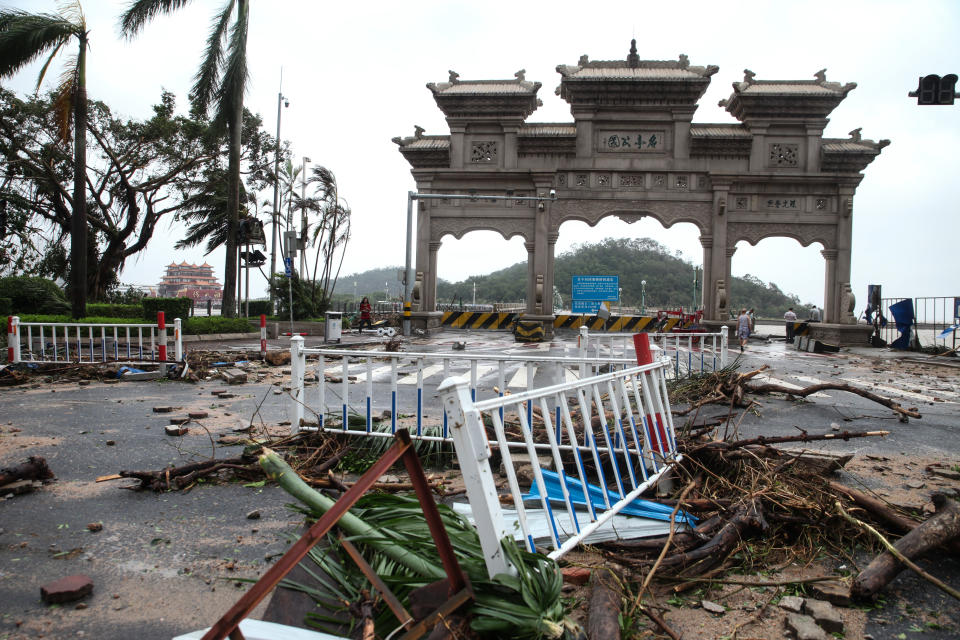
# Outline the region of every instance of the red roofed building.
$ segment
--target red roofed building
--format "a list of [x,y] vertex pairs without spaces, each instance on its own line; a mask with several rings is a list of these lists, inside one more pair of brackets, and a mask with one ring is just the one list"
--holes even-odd
[[199,265],[189,264],[184,261],[180,264],[172,263],[166,267],[166,272],[158,286],[158,297],[188,297],[198,302],[209,300],[219,301],[222,296],[222,287],[213,272],[213,267],[206,263]]

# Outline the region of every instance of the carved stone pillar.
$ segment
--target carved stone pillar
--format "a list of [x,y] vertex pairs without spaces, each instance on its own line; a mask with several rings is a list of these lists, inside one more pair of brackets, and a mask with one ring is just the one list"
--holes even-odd
[[839,314],[840,303],[839,299],[840,291],[839,283],[837,277],[837,260],[839,252],[834,249],[825,249],[820,252],[826,261],[825,268],[825,280],[823,321],[827,323],[840,323],[840,312]]
[[712,259],[713,249],[713,239],[712,235],[704,235],[702,234],[699,239],[703,249],[703,269],[701,287],[701,297],[704,314],[707,319],[713,319],[713,312],[715,305],[715,299],[713,281]]
[[[732,279],[731,274],[731,267],[732,257],[735,253],[737,249],[735,245],[732,247],[727,247],[725,251],[723,281],[725,288],[723,292],[726,296],[727,300],[726,309],[727,316],[719,319],[724,320],[728,319],[731,308],[731,299],[730,295]],[[732,310],[735,312],[738,310]]]
[[846,292],[850,288],[851,274],[852,246],[852,225],[853,191],[841,192],[839,214],[836,227],[836,253],[834,281],[837,316],[835,320],[829,318],[825,312],[824,322],[835,322],[843,324],[851,324],[856,323],[856,317],[847,310],[849,301],[853,295],[852,291]]
[[555,246],[558,239],[558,233],[552,233],[548,235],[547,250],[547,267],[545,273],[545,285],[548,292],[548,302],[545,307],[545,313],[549,314],[553,314],[553,306],[555,283],[554,263],[555,253]]
[[[708,320],[724,321],[728,320],[727,305],[719,306],[720,298],[728,299],[729,283],[729,261],[724,254],[724,249],[727,245],[727,214],[729,194],[729,184],[720,184],[714,181],[713,211],[709,236],[711,244],[708,252],[706,245],[704,254],[705,260],[704,266],[705,274],[709,272],[709,279],[704,275],[704,287],[708,292],[710,299],[709,307],[705,302],[705,315]],[[718,296],[719,287],[725,287],[724,296]],[[709,264],[705,261],[709,255]]]
[[535,244],[533,241],[525,241],[524,245],[527,251],[527,276],[526,299],[526,314],[532,315],[537,313],[536,308]]
[[417,223],[415,249],[416,247],[415,257],[416,271],[422,275],[420,295],[420,311],[434,311],[435,298],[431,297],[428,284],[431,271],[430,238],[431,229],[430,214],[425,201],[417,201]]
[[427,306],[427,311],[436,311],[437,293],[437,283],[438,251],[442,244],[440,241],[434,241],[429,243],[429,267],[425,277],[426,281],[425,283]]

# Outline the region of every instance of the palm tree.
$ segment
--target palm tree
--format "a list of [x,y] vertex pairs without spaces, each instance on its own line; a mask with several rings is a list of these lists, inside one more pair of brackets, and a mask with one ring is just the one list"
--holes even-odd
[[[324,299],[329,300],[333,292],[345,254],[346,245],[350,237],[350,225],[351,211],[346,202],[339,197],[337,181],[333,172],[323,166],[316,166],[308,183],[316,184],[315,199],[319,204],[319,209],[321,214],[319,222],[314,226],[312,234],[313,242],[317,247],[313,277],[315,282],[317,278],[317,269],[322,252],[324,260],[321,282]],[[340,261],[334,274],[335,253],[340,249]]]
[[74,318],[86,316],[87,274],[86,158],[87,100],[85,81],[85,69],[88,34],[81,6],[77,1],[63,6],[59,14],[34,14],[12,9],[0,9],[0,77],[9,77],[31,62],[49,51],[49,55],[38,75],[37,91],[53,59],[65,45],[76,39],[78,47],[76,58],[64,68],[56,96],[56,103],[59,140],[65,145],[69,144],[72,118],[74,133],[74,180],[71,222],[71,269],[70,273],[71,311]]
[[[236,314],[237,238],[240,198],[240,172],[243,102],[248,76],[246,52],[249,12],[248,0],[230,0],[213,20],[203,60],[194,80],[190,96],[195,109],[203,115],[215,104],[213,124],[219,128],[226,126],[229,144],[228,179],[226,221],[226,255],[222,314],[232,318]],[[134,0],[121,17],[120,26],[125,37],[132,37],[157,15],[170,13],[188,4],[191,0]]]

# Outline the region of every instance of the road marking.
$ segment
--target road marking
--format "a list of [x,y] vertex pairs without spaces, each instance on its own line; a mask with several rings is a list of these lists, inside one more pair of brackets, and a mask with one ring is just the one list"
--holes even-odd
[[[443,371],[443,363],[428,366],[423,369],[423,380],[426,381],[428,377]],[[398,384],[409,385],[416,385],[418,376],[416,372],[403,376],[398,382]]]
[[[900,388],[882,384],[874,384],[870,381],[853,378],[843,378],[846,382],[856,383],[868,390],[878,390],[912,399],[930,403],[935,403],[934,396],[905,390]],[[954,400],[947,400],[941,395],[935,396],[944,402],[953,403],[957,402]]]

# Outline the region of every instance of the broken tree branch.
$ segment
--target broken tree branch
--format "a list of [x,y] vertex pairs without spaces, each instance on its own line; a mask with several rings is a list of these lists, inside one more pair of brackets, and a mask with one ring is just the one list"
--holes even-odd
[[891,544],[884,536],[871,526],[852,517],[843,508],[838,500],[835,505],[841,515],[850,522],[872,533],[887,550],[875,558],[855,579],[851,588],[851,595],[864,598],[872,596],[892,580],[903,568],[900,563],[907,566],[921,577],[960,601],[960,592],[926,572],[913,562],[908,556],[916,556],[937,545],[942,536],[951,534],[955,538],[960,532],[960,509],[955,501],[944,498],[947,502],[943,504],[943,509],[916,529],[902,538],[896,545]]
[[54,475],[48,466],[46,461],[43,457],[35,456],[30,456],[27,462],[8,468],[0,469],[0,486],[23,480],[48,480],[54,478]]
[[777,392],[798,397],[805,397],[824,390],[832,390],[847,391],[883,405],[904,416],[920,419],[922,415],[915,409],[902,407],[899,403],[866,390],[844,383],[837,383],[828,382],[809,386],[801,389],[791,388],[771,383],[748,386],[747,390],[753,393],[762,393]]

